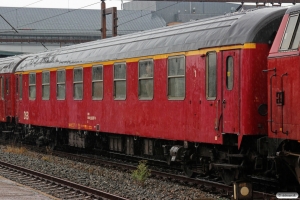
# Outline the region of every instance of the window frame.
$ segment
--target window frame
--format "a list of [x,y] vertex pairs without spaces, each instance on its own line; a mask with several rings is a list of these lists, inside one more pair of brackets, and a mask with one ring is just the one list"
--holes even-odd
[[[299,47],[299,42],[296,48],[292,48],[295,41],[295,37],[297,34],[298,29],[300,32],[299,25],[300,17],[300,13],[294,13],[290,15],[288,20],[284,31],[283,36],[281,39],[281,42],[279,47],[279,51],[284,52],[289,51],[293,51],[298,49]],[[284,44],[285,40],[286,34],[290,26],[291,18],[296,16],[297,20],[296,18],[295,26],[292,25],[292,27],[295,27],[292,30],[292,34],[289,41],[287,49],[283,49],[282,45]]]
[[[96,65],[92,66],[92,71],[91,76],[92,76],[91,78],[92,82],[91,88],[92,86],[92,99],[95,100],[103,100],[104,92],[104,83],[103,79],[104,75],[103,76],[104,72],[104,68],[103,65]],[[101,97],[95,97],[94,94],[94,85],[93,83],[100,83],[98,82],[102,83],[102,90]],[[101,80],[94,80],[94,76],[93,75],[94,71],[93,69],[98,67],[101,67],[102,69],[102,75]]]
[[[205,85],[206,91],[206,99],[209,100],[216,100],[217,96],[217,69],[218,63],[217,52],[215,51],[211,51],[206,53],[206,60],[205,67],[206,73],[205,71],[206,76],[205,79],[206,87]],[[215,84],[214,91],[215,95],[213,96],[209,96],[210,92],[210,88],[209,85],[210,81],[209,70],[209,56],[210,54],[214,54],[215,56],[215,73],[214,80],[213,80]]]
[[[77,67],[73,69],[73,100],[83,100],[84,96],[84,92],[83,89],[84,91],[83,82],[83,78],[84,76],[83,71],[83,67]],[[82,97],[80,98],[76,98],[75,95],[75,84],[81,84],[82,86]],[[79,68],[82,72],[81,77],[81,81],[75,81],[75,70],[79,70]]]
[[[62,70],[57,70],[56,73],[56,99],[59,100],[65,100],[66,98],[66,70],[64,69],[60,69]],[[63,85],[65,86],[64,89],[64,98],[59,98],[58,93],[59,95],[58,91],[58,87],[59,85]],[[58,79],[58,72],[64,72],[64,82],[59,82]]]
[[[121,62],[119,63],[114,63],[113,68],[113,94],[114,100],[126,100],[127,96],[127,63],[125,62]],[[121,81],[119,82],[124,81],[125,81],[125,97],[116,97],[116,84],[114,83],[118,82]],[[125,79],[116,79],[115,76],[115,66],[117,65],[121,65],[124,64],[125,66]]]
[[[186,96],[186,59],[185,55],[177,55],[175,56],[169,56],[167,59],[167,96],[168,100],[184,100]],[[184,79],[184,95],[180,97],[178,97],[170,96],[169,91],[169,79],[174,78],[181,78],[183,77]],[[184,68],[184,75],[175,75],[169,76],[169,61],[170,59],[174,59],[175,58],[183,58]]]
[[[36,98],[36,73],[34,72],[30,73],[29,73],[28,77],[29,83],[28,85],[29,89],[28,91],[29,93],[28,97],[29,95],[29,100],[35,100]],[[30,96],[30,88],[33,87],[35,88],[35,96],[33,97]],[[33,82],[32,84],[30,80],[31,76],[29,75],[34,75],[35,79],[34,85]]]
[[[138,96],[139,100],[153,100],[154,96],[154,60],[152,59],[146,59],[144,60],[139,60],[138,65]],[[152,96],[148,97],[142,97],[141,94],[141,86],[140,81],[142,80],[152,80]],[[142,63],[143,62],[151,62],[152,64],[152,76],[150,77],[141,77],[140,70],[140,63]]]
[[[49,100],[50,98],[50,71],[44,71],[40,74],[42,74],[42,100]],[[44,87],[47,86],[49,87],[49,91],[48,96],[44,96]],[[48,78],[49,82],[47,83],[43,82],[45,81],[44,78],[44,74],[48,74]]]

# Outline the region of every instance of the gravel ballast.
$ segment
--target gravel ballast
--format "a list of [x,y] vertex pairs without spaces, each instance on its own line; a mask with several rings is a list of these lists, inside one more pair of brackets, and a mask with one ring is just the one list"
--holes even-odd
[[190,199],[223,199],[207,192],[204,192],[197,188],[182,185],[166,180],[158,180],[154,178],[148,178],[143,185],[140,184],[133,180],[131,173],[125,172],[115,169],[111,169],[104,167],[91,165],[73,161],[49,155],[40,154],[33,152],[26,151],[21,153],[14,153],[7,151],[6,147],[2,146],[0,149],[0,159],[5,162],[28,168],[43,173],[51,175],[94,188],[110,193],[130,199],[177,199],[189,200]]

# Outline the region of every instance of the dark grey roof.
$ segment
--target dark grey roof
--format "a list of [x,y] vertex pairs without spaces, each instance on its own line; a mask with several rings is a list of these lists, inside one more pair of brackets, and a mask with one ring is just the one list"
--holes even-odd
[[[202,48],[258,42],[262,42],[267,43],[274,32],[278,29],[281,19],[287,8],[277,7],[270,7],[261,9],[247,11],[206,19],[169,27],[126,35],[67,47],[52,51],[36,54],[22,62],[16,71],[32,70],[71,65],[93,62],[113,60],[151,55],[163,54],[167,53],[194,50]],[[269,37],[261,37],[261,34],[265,35],[268,30]]]
[[[15,28],[22,34],[32,34],[36,35],[40,34],[59,35],[100,35],[101,22],[100,15],[100,10],[79,9],[79,10],[58,9],[42,8],[20,8],[0,7],[0,14]],[[121,35],[166,26],[166,22],[160,17],[150,11],[131,11],[117,10],[118,18],[118,34]],[[0,34],[9,33],[15,33],[9,25],[0,17]],[[111,34],[111,15],[107,15],[107,24],[108,34]]]

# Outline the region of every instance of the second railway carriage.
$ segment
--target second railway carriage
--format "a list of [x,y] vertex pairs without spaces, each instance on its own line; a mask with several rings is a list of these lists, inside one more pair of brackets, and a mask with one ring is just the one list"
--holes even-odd
[[16,94],[17,104],[16,117],[20,127],[21,138],[36,137],[38,143],[64,144],[82,148],[97,148],[127,155],[152,157],[170,162],[180,162],[188,176],[194,172],[205,173],[212,169],[219,171],[225,182],[231,182],[242,170],[267,170],[258,154],[255,138],[267,135],[267,77],[262,71],[267,68],[267,56],[286,8],[264,8],[191,22],[179,25],[81,44],[43,53],[33,54],[17,65],[16,76],[20,92]]
[[27,57],[23,55],[19,56],[17,56],[5,58],[2,59],[0,65],[0,117],[0,121],[7,126],[10,123],[14,123],[15,121],[15,94],[19,92],[16,89],[16,82],[14,72],[19,63]]
[[300,59],[300,50],[299,46],[300,38],[300,28],[299,24],[300,6],[299,5],[290,8],[286,11],[275,40],[268,57],[268,74],[268,86],[269,98],[268,102],[269,106],[269,140],[276,141],[276,145],[278,147],[273,155],[276,153],[277,157],[276,168],[290,167],[286,168],[295,172],[295,176],[300,184],[300,181],[300,129],[299,99],[300,97],[299,88],[300,72],[299,67]]

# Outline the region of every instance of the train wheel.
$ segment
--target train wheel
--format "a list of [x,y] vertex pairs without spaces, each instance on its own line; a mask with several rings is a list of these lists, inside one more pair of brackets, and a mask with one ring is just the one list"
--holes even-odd
[[187,177],[195,177],[196,174],[192,171],[192,169],[191,164],[185,163],[181,165],[182,169]]

